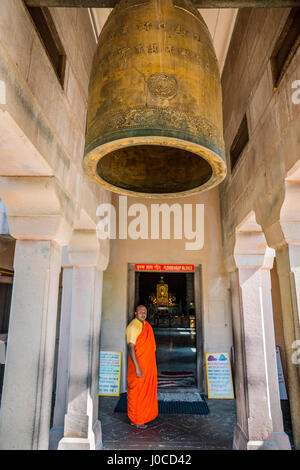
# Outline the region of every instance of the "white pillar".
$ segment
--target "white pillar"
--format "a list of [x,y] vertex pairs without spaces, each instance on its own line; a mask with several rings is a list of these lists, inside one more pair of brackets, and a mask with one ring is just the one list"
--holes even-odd
[[102,271],[106,268],[108,258],[103,257],[95,230],[75,230],[69,249],[70,260],[73,265],[72,276],[72,296],[70,362],[68,397],[68,407],[64,425],[64,436],[59,445],[59,450],[91,450],[102,446],[101,426],[98,420],[98,392],[99,370],[99,350],[103,275]]
[[236,423],[234,435],[234,448],[251,450],[260,449],[291,449],[288,437],[283,431],[282,414],[280,404],[276,358],[271,292],[270,273],[274,257],[274,251],[267,247],[262,232],[247,232],[243,231],[237,234],[234,258],[238,269],[237,274],[240,291],[240,295],[243,354],[243,371],[244,377],[237,377],[237,380],[244,380],[245,404],[240,400],[239,404],[246,408],[246,421]]
[[283,331],[287,362],[287,389],[290,407],[294,443],[296,449],[300,449],[300,358],[299,354],[300,336],[300,202],[300,192],[299,169],[295,171],[292,168],[281,189],[282,196],[280,198],[282,205],[279,205],[279,209],[269,220],[269,214],[261,213],[261,222],[269,246],[276,250],[276,258],[281,300],[282,310]]
[[287,361],[287,369],[288,395],[289,399],[294,442],[296,449],[300,449],[300,357],[299,353],[300,339],[300,319],[299,315],[300,309],[300,278],[299,274],[300,268],[300,245],[285,244],[276,249],[276,257],[283,315],[282,317],[283,323],[284,337]]
[[48,449],[48,444],[51,408],[53,367],[55,346],[58,288],[61,261],[60,248],[55,242],[18,240],[16,244],[14,267],[15,271],[8,339],[5,376],[2,400],[0,435],[2,449]]
[[63,437],[64,429],[64,418],[67,411],[68,399],[68,388],[70,357],[71,325],[72,299],[72,288],[73,266],[69,263],[68,248],[66,245],[62,250],[62,296],[60,316],[59,340],[57,366],[55,400],[53,420],[53,426],[50,431],[50,450],[56,450],[59,440]]
[[[66,198],[61,206],[62,194],[54,178],[29,178],[0,178],[0,191],[6,205],[10,231],[11,235],[17,239],[14,263],[15,273],[13,289],[2,400],[0,427],[0,448],[5,449],[48,449],[54,362],[59,276],[61,265],[61,245],[66,242],[71,233],[71,216],[75,214],[72,208],[72,203]],[[64,215],[68,205],[68,220]]]

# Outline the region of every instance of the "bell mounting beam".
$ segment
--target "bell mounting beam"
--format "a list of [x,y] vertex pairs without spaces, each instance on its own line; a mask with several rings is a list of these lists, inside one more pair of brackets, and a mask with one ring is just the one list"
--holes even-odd
[[[191,0],[197,8],[247,8],[251,7],[258,8],[258,7],[265,8],[267,7],[272,8],[287,8],[300,6],[300,0]],[[62,7],[85,8],[113,8],[118,2],[118,0],[26,0],[26,5],[34,7]]]

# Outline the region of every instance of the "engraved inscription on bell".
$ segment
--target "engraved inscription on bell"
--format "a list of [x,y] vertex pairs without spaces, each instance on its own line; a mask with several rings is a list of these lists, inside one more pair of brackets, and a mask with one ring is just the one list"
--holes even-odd
[[166,197],[183,196],[209,189],[222,181],[226,174],[223,136],[221,87],[218,65],[209,31],[200,14],[188,0],[120,0],[110,15],[101,33],[90,77],[87,131],[83,167],[91,179],[116,192],[151,197]]

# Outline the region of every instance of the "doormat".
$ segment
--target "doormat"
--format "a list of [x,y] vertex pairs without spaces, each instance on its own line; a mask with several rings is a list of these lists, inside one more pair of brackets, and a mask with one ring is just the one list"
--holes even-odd
[[[159,400],[160,397],[158,393],[158,408],[159,414],[186,414],[205,415],[209,414],[209,409],[205,400],[204,396],[200,396],[200,401],[183,401],[163,400]],[[120,398],[113,412],[118,412],[127,413],[127,392],[120,394]]]
[[158,401],[177,401],[192,402],[203,401],[204,399],[201,395],[201,393],[196,389],[197,390],[187,391],[173,391],[175,390],[169,391],[158,391],[157,394]]
[[158,388],[184,387],[190,387],[195,385],[195,377],[193,372],[189,371],[160,371],[158,374]]

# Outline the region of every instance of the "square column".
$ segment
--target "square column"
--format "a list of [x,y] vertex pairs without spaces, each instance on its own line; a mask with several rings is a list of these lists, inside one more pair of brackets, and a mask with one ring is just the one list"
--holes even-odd
[[98,394],[99,372],[99,353],[103,273],[103,266],[100,260],[100,244],[95,231],[75,230],[69,249],[70,260],[73,266],[72,273],[71,331],[70,340],[70,358],[67,413],[64,422],[64,437],[60,440],[58,450],[88,450],[99,449],[102,445],[101,426],[98,420]]
[[239,330],[235,335],[235,339],[240,346],[240,353],[243,357],[237,357],[238,363],[236,378],[237,386],[237,393],[242,390],[242,396],[237,397],[237,406],[243,408],[237,412],[238,421],[234,433],[234,441],[233,445],[234,449],[264,450],[291,449],[288,437],[284,432],[280,402],[276,358],[271,291],[270,270],[272,268],[275,251],[267,247],[262,232],[249,232],[243,231],[236,234],[236,242],[234,260],[237,267],[236,279],[239,286],[239,294],[234,296],[234,308],[240,309],[239,320]]
[[0,434],[0,445],[2,449],[48,449],[53,376],[59,276],[61,265],[61,248],[56,242],[47,241],[17,240],[16,245],[14,264],[15,274],[14,280],[9,328],[6,363],[1,409]]
[[6,364],[0,418],[0,449],[37,450],[48,450],[52,395],[59,280],[61,265],[61,246],[67,244],[72,232],[72,226],[76,213],[76,207],[62,189],[55,177],[0,177],[0,193],[6,207],[10,234],[16,239],[14,266],[15,272],[12,297],[8,338]]
[[284,199],[277,216],[270,221],[266,215],[262,214],[261,216],[267,241],[269,246],[276,250],[276,256],[282,311],[283,332],[286,356],[287,376],[287,391],[289,400],[294,443],[297,450],[300,450],[300,333],[300,206],[299,202],[300,198],[300,188],[299,179],[291,169],[290,176],[284,181]]
[[300,245],[286,244],[276,249],[276,257],[280,291],[283,315],[282,315],[284,339],[287,358],[287,372],[288,392],[291,414],[291,418],[294,442],[296,449],[300,449]]
[[72,297],[72,288],[73,266],[70,264],[68,255],[67,246],[62,248],[62,296],[60,316],[59,341],[58,351],[57,370],[56,381],[55,402],[53,420],[53,426],[50,431],[50,450],[56,450],[59,440],[63,437],[64,431],[64,417],[67,412],[68,400],[68,387],[70,363],[70,357],[71,329]]

